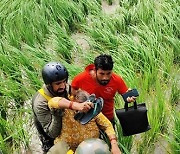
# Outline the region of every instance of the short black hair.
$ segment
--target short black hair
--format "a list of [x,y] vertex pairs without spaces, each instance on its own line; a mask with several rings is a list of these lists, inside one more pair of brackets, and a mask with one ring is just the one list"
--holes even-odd
[[114,63],[111,56],[112,55],[102,54],[98,56],[97,56],[94,61],[95,69],[98,70],[99,68],[103,70],[112,70],[113,68],[113,63]]

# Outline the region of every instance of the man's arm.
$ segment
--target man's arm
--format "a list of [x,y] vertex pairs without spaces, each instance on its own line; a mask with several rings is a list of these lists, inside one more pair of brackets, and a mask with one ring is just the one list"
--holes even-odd
[[[119,75],[115,74],[116,78],[116,80],[118,87],[118,93],[123,96],[123,95],[131,90],[132,89],[128,88],[125,82]],[[136,100],[136,96],[131,96],[129,97],[125,97],[127,98],[123,101],[128,102],[130,103],[135,101]],[[124,100],[124,97],[123,98]]]
[[113,136],[109,136],[110,141],[111,145],[111,150],[112,154],[121,154],[121,152],[118,146],[117,139],[115,135],[111,135]]
[[112,154],[121,154],[121,152],[118,146],[117,140],[114,129],[110,121],[101,113],[99,113],[96,117],[96,121],[98,125],[99,128],[105,131],[108,136],[109,139],[111,144],[111,150]]
[[48,101],[48,107],[51,109],[70,109],[79,111],[83,112],[87,112],[88,111],[92,108],[93,108],[93,103],[88,101],[88,102],[79,103],[74,101],[71,101],[61,97],[54,97]]

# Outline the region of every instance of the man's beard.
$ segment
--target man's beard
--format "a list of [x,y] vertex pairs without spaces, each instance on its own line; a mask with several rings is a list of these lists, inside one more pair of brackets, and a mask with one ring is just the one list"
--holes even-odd
[[64,90],[60,91],[59,90],[61,89],[59,89],[56,91],[54,91],[51,85],[48,85],[47,88],[51,93],[52,95],[56,97],[57,96],[62,97],[66,97],[67,95],[67,91],[65,87]]
[[108,84],[110,80],[99,80],[97,77],[97,80],[99,84],[104,86]]
[[[66,94],[66,89],[59,89],[55,92],[54,93],[58,96],[64,96],[65,92]],[[59,90],[60,90],[60,91],[59,92]]]

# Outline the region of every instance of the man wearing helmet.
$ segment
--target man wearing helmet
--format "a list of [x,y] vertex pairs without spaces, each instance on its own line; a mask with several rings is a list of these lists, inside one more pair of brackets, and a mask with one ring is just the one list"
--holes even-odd
[[[87,102],[81,103],[73,102],[68,99],[69,95],[69,87],[67,83],[68,79],[68,72],[66,68],[61,64],[57,62],[49,62],[43,67],[42,71],[42,75],[44,83],[43,87],[33,96],[32,102],[32,106],[34,114],[34,119],[35,125],[39,133],[39,136],[42,142],[42,147],[44,152],[46,152],[53,146],[54,142],[54,138],[55,138],[60,134],[63,111],[65,108],[69,108],[73,110],[77,110],[79,111],[86,112],[92,107],[92,103],[91,102]],[[57,96],[62,98],[57,101],[49,101],[51,102],[49,105],[48,101],[52,98]],[[51,109],[48,107],[50,105]]]

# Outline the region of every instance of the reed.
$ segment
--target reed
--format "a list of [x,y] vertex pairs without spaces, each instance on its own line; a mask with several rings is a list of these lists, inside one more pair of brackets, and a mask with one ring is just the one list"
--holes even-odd
[[[1,100],[0,111],[0,148],[2,153],[20,153],[22,147],[28,150],[30,137],[25,126],[32,113],[31,107],[25,109],[26,102],[31,99],[33,94],[42,86],[41,69],[46,62],[53,61],[59,61],[63,63],[69,71],[70,77],[69,83],[75,75],[83,70],[85,65],[93,62],[95,56],[101,53],[111,54],[115,62],[114,71],[123,77],[129,87],[138,89],[140,94],[138,101],[139,103],[144,102],[147,104],[149,122],[150,120],[151,130],[138,136],[126,137],[122,136],[121,128],[116,118],[119,145],[124,153],[131,153],[133,148],[138,153],[152,153],[155,149],[155,145],[158,141],[160,135],[167,138],[169,146],[168,147],[172,153],[178,153],[179,145],[179,116],[177,107],[179,102],[179,64],[180,60],[179,21],[179,2],[176,0],[157,1],[149,0],[134,1],[130,0],[123,0],[119,1],[119,7],[114,14],[109,15],[102,12],[101,4],[103,0],[93,0],[89,1],[85,0],[52,0],[0,0],[0,89],[0,96]],[[70,36],[76,32],[81,33],[88,37],[89,49],[83,51]],[[116,108],[122,108],[124,103],[121,97],[116,95]],[[114,1],[110,0],[105,1],[111,5]],[[171,133],[171,138],[166,137]],[[172,124],[168,124],[171,118]],[[76,60],[81,63],[76,64]]]

